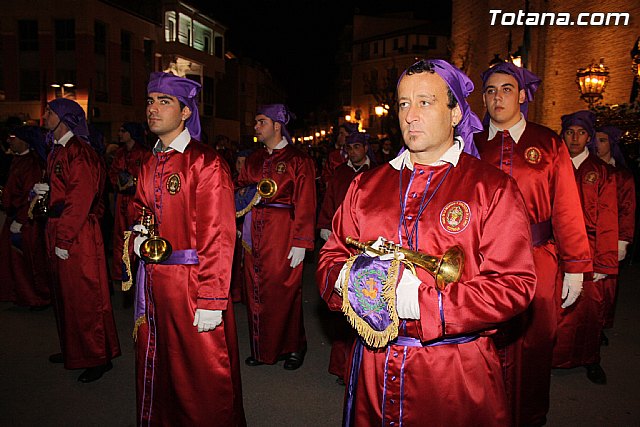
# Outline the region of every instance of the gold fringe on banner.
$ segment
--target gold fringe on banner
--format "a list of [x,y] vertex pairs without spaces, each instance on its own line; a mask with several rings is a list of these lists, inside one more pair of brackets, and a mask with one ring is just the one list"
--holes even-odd
[[146,323],[145,316],[143,315],[136,319],[133,330],[133,334],[132,332],[134,342],[137,341],[137,333],[138,329],[142,324]]
[[348,284],[350,276],[352,264],[359,255],[355,255],[347,259],[345,276],[342,286],[342,310],[349,322],[359,335],[369,347],[376,348],[380,348],[386,346],[391,340],[395,339],[398,335],[399,320],[396,309],[396,287],[398,276],[400,261],[397,259],[393,259],[387,273],[387,278],[382,290],[382,299],[386,302],[391,322],[384,331],[378,331],[374,329],[365,321],[355,313],[349,301],[348,294]]
[[260,197],[259,193],[256,190],[256,192],[252,199],[246,207],[239,211],[236,211],[236,218],[242,217],[243,216],[252,209],[252,208],[258,201]]
[[125,266],[126,272],[128,279],[126,282],[122,281],[122,291],[128,291],[131,287],[133,283],[133,277],[131,267],[129,252],[129,241],[132,234],[132,231],[124,231],[124,240],[123,249],[122,260]]

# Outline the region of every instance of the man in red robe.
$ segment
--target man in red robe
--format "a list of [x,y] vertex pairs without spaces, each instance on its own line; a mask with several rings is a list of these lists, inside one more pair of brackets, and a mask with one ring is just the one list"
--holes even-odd
[[245,425],[233,304],[229,298],[233,250],[235,241],[235,222],[232,179],[228,164],[214,149],[200,142],[200,125],[197,104],[201,86],[195,81],[156,71],[151,74],[147,89],[147,119],[150,130],[159,138],[153,150],[153,157],[142,166],[133,205],[139,211],[144,207],[154,216],[154,231],[137,224],[134,229],[142,234],[134,240],[134,252],[144,254],[145,235],[152,233],[167,240],[173,248],[169,258],[158,263],[143,262],[139,265],[135,304],[136,328],[136,383],[138,425],[165,425],[178,426],[215,424],[229,426]]
[[42,179],[46,160],[44,136],[40,128],[35,126],[23,126],[14,130],[7,141],[14,157],[9,171],[9,176],[2,195],[1,206],[8,213],[0,238],[0,267],[3,271],[0,287],[0,299],[11,301],[18,305],[30,307],[34,310],[45,308],[50,304],[50,287],[49,270],[46,261],[46,250],[44,240],[44,223],[29,218],[30,192],[34,185]]
[[[635,220],[636,198],[634,176],[626,166],[626,162],[619,143],[622,132],[619,128],[611,126],[604,126],[597,129],[595,145],[591,144],[588,148],[602,160],[613,168],[616,180],[618,211],[618,261],[621,262],[626,258],[628,245],[633,241],[635,226]],[[618,282],[617,275],[610,275],[602,280],[605,288],[604,329],[612,328],[614,323],[616,298]],[[608,345],[608,339],[603,331],[602,338],[603,344]]]
[[344,146],[346,139],[351,133],[358,132],[358,124],[346,122],[341,124],[338,128],[338,132],[336,136],[336,141],[332,150],[328,153],[327,158],[323,166],[321,175],[322,181],[325,187],[327,186],[337,167],[348,160],[347,152]]
[[570,153],[575,173],[575,180],[578,186],[583,214],[593,262],[593,274],[587,275],[582,294],[573,307],[560,312],[558,323],[558,334],[554,349],[553,366],[557,368],[573,368],[579,366],[586,366],[588,380],[598,384],[606,384],[606,375],[600,364],[600,341],[604,323],[604,309],[605,287],[601,279],[618,273],[618,210],[615,178],[606,164],[586,148],[587,143],[595,137],[595,113],[583,110],[562,117],[562,135]]
[[533,302],[524,313],[502,327],[496,338],[504,370],[507,393],[512,409],[513,425],[544,425],[549,408],[550,379],[553,348],[557,326],[555,292],[557,270],[560,263],[565,274],[563,289],[564,307],[570,306],[579,295],[583,273],[591,269],[590,253],[582,213],[574,208],[581,202],[573,178],[573,170],[567,149],[558,135],[550,129],[526,120],[527,107],[541,81],[531,72],[509,63],[501,63],[483,72],[483,99],[489,122],[484,131],[475,135],[475,141],[482,159],[488,162],[515,178],[526,202],[532,235],[533,249],[537,280]]
[[53,280],[52,294],[62,353],[52,355],[49,359],[52,363],[63,363],[66,369],[87,368],[77,379],[81,382],[86,383],[95,381],[112,368],[111,360],[121,353],[111,304],[103,239],[99,222],[104,210],[102,195],[104,189],[106,174],[102,161],[89,142],[89,132],[82,107],[74,101],[62,97],[49,102],[45,110],[44,123],[49,132],[46,138],[54,144],[48,157],[46,174],[50,182],[34,184],[34,190],[38,197],[44,197],[48,191],[47,249]]
[[[346,138],[345,146],[349,161],[338,166],[328,184],[327,190],[318,217],[317,226],[320,230],[320,237],[326,241],[331,233],[331,222],[338,207],[342,202],[351,182],[358,174],[371,169],[376,164],[369,155],[369,135],[362,132],[354,132]],[[337,381],[343,385],[346,380],[346,374],[350,352],[355,336],[351,328],[340,313],[331,313],[331,328],[329,328],[332,339],[329,367],[328,371],[332,374],[338,376]]]
[[306,350],[306,336],[304,328],[302,305],[302,283],[303,261],[306,251],[314,248],[316,205],[315,168],[313,159],[292,145],[286,126],[292,115],[284,104],[263,105],[257,110],[255,130],[257,139],[265,146],[250,154],[238,179],[238,185],[242,187],[254,185],[266,178],[273,180],[277,189],[272,196],[260,200],[245,217],[243,228],[243,241],[251,241],[247,245],[250,250],[245,252],[245,280],[248,316],[251,345],[251,355],[244,362],[250,366],[273,363],[285,359],[284,368],[288,370],[298,369],[303,363]]
[[[321,294],[331,310],[340,310],[344,303],[351,309],[356,308],[352,295],[371,313],[382,314],[364,295],[377,295],[377,289],[357,288],[358,278],[372,271],[345,269],[345,262],[383,262],[384,257],[361,255],[350,259],[356,250],[344,244],[348,236],[363,243],[381,237],[395,242],[404,248],[424,254],[438,255],[458,244],[466,257],[459,279],[442,288],[425,269],[417,268],[415,276],[408,268],[398,269],[397,286],[390,287],[395,309],[389,306],[386,315],[397,316],[397,338],[378,348],[366,345],[359,339],[354,347],[346,393],[344,425],[460,425],[505,426],[510,420],[499,358],[491,337],[498,325],[524,310],[533,296],[535,277],[528,217],[522,197],[513,179],[477,158],[472,133],[481,131],[481,122],[465,101],[474,85],[461,71],[442,60],[421,60],[407,69],[400,78],[398,86],[399,122],[407,149],[392,161],[355,178],[334,217],[331,236],[321,250],[316,279]],[[391,272],[386,276],[387,284],[395,285]],[[384,271],[372,269],[376,276],[385,275]],[[347,297],[342,286],[349,283]]]
[[132,198],[135,193],[139,171],[141,167],[150,157],[151,153],[144,145],[145,132],[142,124],[135,122],[124,122],[118,132],[118,138],[121,145],[115,153],[113,160],[110,166],[108,175],[115,192],[115,206],[113,236],[113,256],[111,270],[111,278],[118,281],[129,279],[123,276],[123,263],[122,259],[124,231],[130,228],[138,218],[131,206]]

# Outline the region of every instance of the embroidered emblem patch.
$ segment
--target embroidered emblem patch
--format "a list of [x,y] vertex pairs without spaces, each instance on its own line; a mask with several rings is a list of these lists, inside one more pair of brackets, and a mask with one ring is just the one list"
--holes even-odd
[[62,174],[62,164],[59,162],[55,164],[54,168],[54,172],[57,176],[61,176]]
[[382,311],[386,309],[386,304],[382,299],[377,296],[382,294],[382,288],[387,279],[385,272],[373,269],[362,269],[356,273],[354,280],[354,294],[361,309],[365,313],[379,316]]
[[276,166],[276,172],[279,174],[283,174],[286,170],[286,166],[285,162],[278,162]]
[[584,177],[583,179],[584,183],[589,184],[593,184],[597,182],[599,178],[599,174],[595,171],[589,171]]
[[177,173],[173,173],[175,174],[170,175],[166,183],[166,187],[168,191],[171,195],[175,195],[179,192],[181,187],[181,183],[179,175]]
[[441,211],[440,218],[441,226],[447,231],[455,234],[463,231],[469,225],[471,214],[469,205],[462,201],[454,201],[447,204]]
[[526,161],[532,164],[538,164],[541,160],[541,154],[540,150],[536,147],[531,147],[527,149],[525,153],[525,157]]

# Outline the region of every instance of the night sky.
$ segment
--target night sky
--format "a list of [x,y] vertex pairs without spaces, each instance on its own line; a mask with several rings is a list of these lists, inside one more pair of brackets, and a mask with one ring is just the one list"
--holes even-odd
[[[191,1],[195,6],[229,28],[226,35],[227,48],[237,55],[255,59],[267,67],[277,81],[281,83],[289,95],[289,105],[299,118],[316,109],[331,106],[334,102],[332,89],[338,72],[334,59],[337,51],[337,39],[344,26],[351,23],[356,10],[362,15],[412,10],[419,19],[427,17],[436,21],[450,20],[450,1],[440,1],[433,5],[426,1],[377,1],[342,0],[317,1],[297,0],[250,2],[239,0],[215,1]],[[297,17],[290,20],[289,16]]]

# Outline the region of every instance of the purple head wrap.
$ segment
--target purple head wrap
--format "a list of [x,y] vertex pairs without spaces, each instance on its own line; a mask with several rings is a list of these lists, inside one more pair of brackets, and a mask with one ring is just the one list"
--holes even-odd
[[[481,121],[478,117],[471,109],[466,99],[473,90],[474,86],[470,78],[460,70],[446,61],[438,59],[426,59],[417,62],[415,65],[421,62],[431,66],[436,74],[438,74],[445,82],[453,94],[457,101],[462,113],[462,118],[455,128],[455,135],[460,136],[464,142],[464,152],[478,158],[480,157],[473,139],[473,133],[481,132],[483,129]],[[398,81],[398,85],[410,69],[410,66],[400,77]]]
[[579,126],[585,129],[589,135],[591,143],[595,137],[595,127],[596,117],[594,112],[587,110],[581,110],[561,117],[562,125],[562,134],[571,126]]
[[282,135],[289,143],[293,143],[291,137],[286,127],[290,120],[297,118],[284,104],[267,104],[259,107],[256,113],[258,115],[264,115],[270,119],[275,122],[279,122],[282,126]]
[[[519,67],[510,62],[501,62],[481,73],[481,78],[483,82],[483,87],[485,86],[490,76],[497,72],[503,73],[511,76],[515,78],[518,84],[518,90],[524,89],[526,95],[525,100],[520,106],[520,110],[526,120],[527,116],[528,110],[528,102],[533,101],[535,92],[542,82],[540,78],[526,68]],[[485,117],[485,125],[488,126],[489,120],[488,113]]]
[[[607,134],[609,138],[609,141],[611,154],[615,161],[616,166],[626,166],[625,158],[620,146],[619,142],[624,132],[620,129],[616,127],[612,126],[603,126],[596,129],[596,132],[601,132]],[[595,138],[588,144],[588,148],[595,153],[597,152],[596,141],[597,138]]]
[[348,132],[346,133],[351,134],[355,132],[359,132],[358,129],[358,123],[344,122],[346,123],[342,123],[339,127],[345,128],[344,129]]
[[[345,147],[347,145],[359,143],[363,145],[366,149],[366,155],[368,156],[369,160],[372,165],[377,165],[376,157],[372,150],[369,141],[370,137],[369,133],[356,131],[346,137],[345,143]],[[345,150],[346,153],[346,147]]]
[[201,129],[198,108],[198,97],[201,87],[199,83],[187,78],[179,77],[169,73],[158,72],[151,73],[149,82],[147,88],[147,93],[157,92],[176,97],[179,101],[188,106],[192,113],[190,117],[186,120],[185,125],[193,139],[200,141],[201,135]]
[[15,136],[28,144],[42,159],[46,161],[45,138],[43,133],[41,129],[37,126],[23,126],[16,128],[13,132]]
[[[57,98],[48,103],[49,108],[57,114],[61,122],[65,124],[74,135],[89,142],[90,133],[87,125],[85,113],[81,106],[75,101],[65,98]],[[53,140],[53,131],[50,131],[47,136],[47,139]]]

